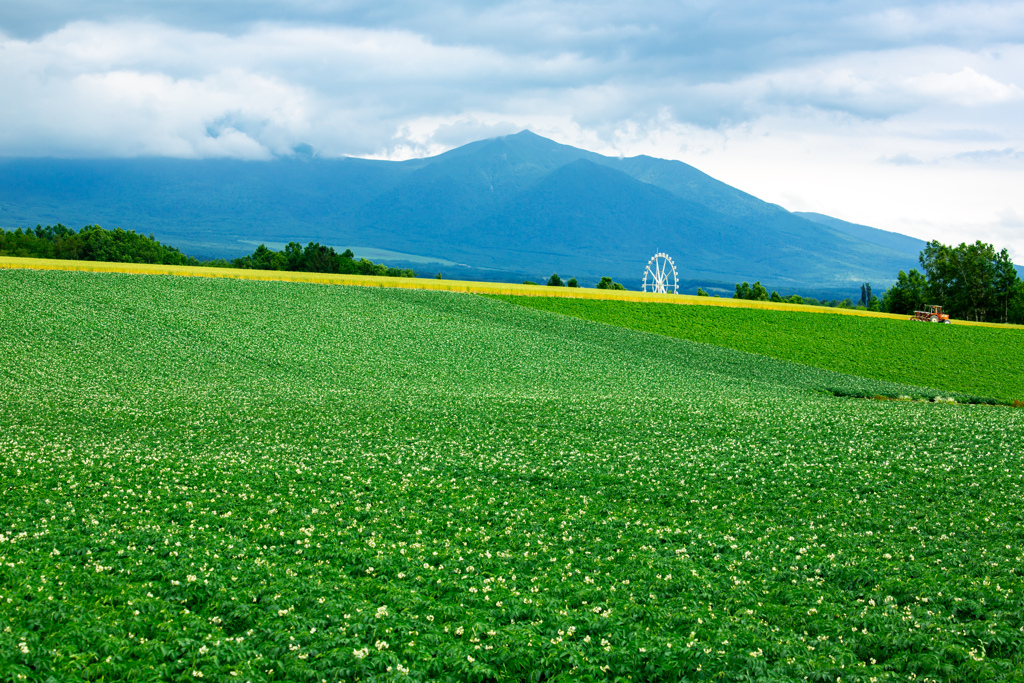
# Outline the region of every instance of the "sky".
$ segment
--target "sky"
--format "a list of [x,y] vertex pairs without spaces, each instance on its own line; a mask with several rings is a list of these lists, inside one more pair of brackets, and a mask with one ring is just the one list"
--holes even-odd
[[951,244],[981,240],[1009,249],[1018,264],[1024,263],[1024,2],[737,1],[733,2],[516,0],[505,2],[446,0],[3,0],[0,7],[0,157],[232,157],[258,160],[286,156],[306,144],[322,157],[356,156],[397,159],[432,155],[474,140],[528,130],[557,141],[612,156],[648,155],[684,161],[733,186],[794,211],[814,211],[857,223]]

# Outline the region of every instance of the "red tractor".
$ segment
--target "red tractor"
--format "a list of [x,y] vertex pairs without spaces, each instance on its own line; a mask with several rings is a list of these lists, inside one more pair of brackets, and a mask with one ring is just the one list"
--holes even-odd
[[915,311],[913,317],[909,320],[916,321],[950,324],[950,318],[948,314],[944,314],[942,306],[934,305],[929,305],[927,311]]

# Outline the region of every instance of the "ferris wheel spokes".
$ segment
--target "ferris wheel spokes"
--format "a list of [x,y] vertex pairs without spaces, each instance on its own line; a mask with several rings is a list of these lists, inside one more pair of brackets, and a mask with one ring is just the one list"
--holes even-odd
[[658,252],[649,261],[644,273],[643,291],[647,291],[648,283],[651,287],[650,291],[656,293],[668,293],[670,287],[673,294],[678,294],[678,282],[676,269],[672,260],[667,254]]

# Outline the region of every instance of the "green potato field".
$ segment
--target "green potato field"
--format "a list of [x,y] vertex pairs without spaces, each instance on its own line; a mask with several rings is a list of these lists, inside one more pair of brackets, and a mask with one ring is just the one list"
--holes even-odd
[[723,346],[846,373],[896,382],[903,382],[985,398],[1024,402],[1024,329],[952,325],[912,324],[908,321],[821,313],[819,308],[808,311],[774,311],[762,309],[564,298],[496,295],[498,299],[533,308],[664,335]]
[[[0,269],[0,681],[255,681],[955,681],[1024,680],[1024,411],[1006,406],[950,404],[950,387],[907,386],[556,314],[470,294],[168,276]],[[863,400],[877,394],[934,400]]]

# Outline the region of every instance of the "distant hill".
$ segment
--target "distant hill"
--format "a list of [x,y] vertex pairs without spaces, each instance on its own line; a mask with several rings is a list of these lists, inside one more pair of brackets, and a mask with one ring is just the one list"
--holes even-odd
[[821,214],[810,212],[793,212],[793,215],[828,226],[837,231],[880,246],[904,252],[919,254],[927,245],[926,241],[901,234],[845,221]]
[[[792,212],[797,216],[826,225],[838,231],[877,245],[910,253],[918,254],[926,247],[927,241],[911,237],[902,234],[844,221],[821,214],[809,212]],[[1024,265],[1014,265],[1021,277],[1024,277]],[[912,267],[920,270],[920,265],[916,262]]]
[[922,241],[815,214],[794,214],[725,184],[684,163],[647,157],[614,158],[571,147],[527,132],[475,142],[434,157],[400,162],[308,157],[259,162],[229,160],[127,159],[82,160],[16,159],[0,161],[0,227],[62,222],[76,229],[90,222],[150,234],[198,258],[244,255],[258,242],[316,241],[333,246],[396,254],[387,264],[480,279],[541,279],[555,272],[591,285],[605,275],[638,289],[647,260],[658,250],[671,254],[687,287],[701,283],[727,292],[735,282],[756,280],[782,292],[855,294],[863,281],[879,290],[893,281],[898,270],[916,267]]

